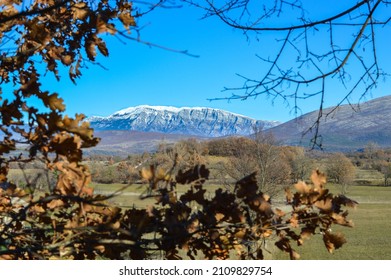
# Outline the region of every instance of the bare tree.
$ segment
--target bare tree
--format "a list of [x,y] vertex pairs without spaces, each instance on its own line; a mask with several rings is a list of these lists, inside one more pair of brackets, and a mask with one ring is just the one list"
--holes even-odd
[[349,158],[347,158],[344,154],[340,153],[332,154],[328,160],[326,170],[327,168],[327,176],[333,181],[341,186],[343,193],[346,193],[348,186],[352,184],[354,180],[356,171],[354,166]]
[[254,153],[259,171],[258,176],[259,185],[261,190],[266,192],[270,195],[275,195],[282,189],[281,186],[290,178],[291,169],[286,158],[284,157],[283,148],[278,145],[278,142],[272,134],[264,131],[260,128],[254,128],[255,153]]
[[[322,117],[326,117],[323,109],[326,96],[333,94],[333,90],[329,85],[335,81],[340,85],[339,90],[340,97],[335,109],[327,112],[327,116],[333,113],[336,108],[343,103],[348,103],[355,109],[351,102],[358,99],[358,102],[368,95],[387,74],[380,67],[390,62],[378,59],[378,49],[377,32],[389,26],[390,18],[389,6],[391,2],[383,0],[337,1],[264,0],[260,1],[246,0],[226,0],[222,1],[204,0],[189,0],[193,4],[206,10],[205,17],[216,16],[229,26],[243,31],[248,38],[252,36],[261,41],[263,46],[271,46],[270,38],[276,39],[274,47],[261,49],[263,54],[257,57],[266,65],[265,71],[257,78],[241,76],[245,82],[242,86],[224,89],[233,95],[212,99],[243,100],[260,96],[266,96],[273,99],[282,99],[292,107],[295,114],[300,113],[300,101],[310,98],[319,97],[319,113],[317,118],[305,133],[314,131],[315,135],[312,140],[314,146],[321,146],[321,138],[319,134],[319,127]],[[332,10],[332,15],[327,11]]]
[[278,143],[272,134],[265,132],[260,128],[254,128],[254,134],[252,139],[240,138],[232,138],[230,142],[231,148],[234,152],[229,158],[229,160],[225,166],[224,172],[236,181],[255,172],[259,189],[271,196],[275,196],[277,194],[283,189],[281,186],[285,185],[289,180],[291,173],[291,168],[286,154],[283,147],[279,146]]

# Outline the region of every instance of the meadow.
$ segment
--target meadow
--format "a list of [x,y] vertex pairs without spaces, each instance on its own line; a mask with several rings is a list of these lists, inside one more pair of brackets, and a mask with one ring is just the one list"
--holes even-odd
[[[391,214],[391,188],[385,187],[352,186],[348,192],[347,196],[357,201],[359,204],[356,209],[349,210],[349,217],[354,221],[354,227],[350,228],[335,226],[335,232],[340,231],[344,233],[347,241],[342,248],[337,250],[332,254],[328,253],[323,244],[322,238],[313,238],[305,242],[304,245],[297,249],[301,255],[301,259],[314,260],[391,260],[391,245],[390,241],[391,233],[391,224],[390,220]],[[285,254],[278,253],[275,258],[282,259],[289,259]],[[338,189],[329,185],[330,190],[336,193]]]
[[[355,226],[352,228],[348,228],[340,226],[335,226],[333,230],[335,232],[340,231],[344,233],[347,240],[343,247],[330,254],[324,246],[321,235],[317,235],[304,242],[304,245],[296,248],[302,259],[307,260],[391,260],[391,245],[390,241],[391,233],[391,187],[363,186],[351,186],[348,190],[347,196],[359,203],[358,207],[354,209],[349,209],[349,216],[353,221]],[[133,207],[144,207],[155,203],[154,198],[140,199],[140,196],[146,188],[142,185],[133,185],[127,186],[123,184],[94,184],[94,188],[97,193],[108,194],[125,187],[122,193],[111,199],[112,203],[124,208]],[[273,248],[269,257],[275,259],[289,259],[289,256]],[[340,187],[330,184],[326,186],[335,194],[340,193]],[[213,185],[205,185],[211,196],[218,187]],[[182,193],[186,191],[186,186],[181,186],[177,193]]]
[[[391,244],[389,240],[391,236],[391,187],[384,187],[380,186],[384,181],[383,176],[379,171],[357,168],[353,185],[345,189],[330,183],[325,186],[335,195],[343,191],[347,191],[346,196],[360,203],[356,209],[349,209],[349,219],[353,220],[354,228],[348,228],[334,225],[333,232],[344,232],[347,242],[342,248],[335,251],[332,255],[325,249],[321,235],[317,235],[305,241],[303,246],[295,248],[303,260],[391,260]],[[117,183],[108,184],[94,182],[90,185],[94,188],[96,194],[110,195],[116,193],[114,197],[109,200],[110,203],[125,209],[134,207],[139,208],[144,208],[157,202],[154,198],[139,199],[146,192],[146,186],[142,184],[133,184],[129,185]],[[38,167],[29,167],[23,170],[17,169],[10,169],[10,179],[20,186],[28,186],[26,180],[39,189],[46,190],[49,181],[53,181],[55,174],[48,174]],[[272,245],[274,241],[270,239],[268,249],[272,253],[266,258],[279,259],[289,259],[289,256],[279,251]],[[208,195],[213,196],[216,189],[220,187],[215,180],[210,180],[205,186]],[[219,164],[227,159],[223,157],[208,157],[208,163],[216,169]],[[283,194],[273,200],[273,204],[284,208]],[[188,186],[179,185],[177,191],[179,195],[187,191]],[[107,167],[116,170],[115,165]]]

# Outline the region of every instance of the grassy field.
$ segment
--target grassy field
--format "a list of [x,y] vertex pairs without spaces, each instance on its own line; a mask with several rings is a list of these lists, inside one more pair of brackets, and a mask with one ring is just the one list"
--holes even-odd
[[[331,255],[324,246],[321,235],[317,235],[305,241],[304,245],[296,248],[302,259],[313,260],[391,260],[391,187],[357,186],[353,186],[349,188],[347,196],[359,202],[358,208],[349,210],[349,215],[355,224],[355,228],[348,228],[337,226],[333,227],[333,232],[342,231],[345,235],[347,242],[342,248],[337,250]],[[139,195],[145,190],[145,186],[139,185],[133,185],[127,187],[122,194],[112,199],[113,204],[123,207],[144,207],[155,202],[153,198],[143,200],[139,199]],[[117,184],[108,185],[98,184],[94,184],[96,192],[107,194],[113,191],[125,187],[125,185]],[[273,259],[288,259],[288,256],[282,253],[277,250],[273,250]],[[327,187],[334,193],[339,193],[339,188],[331,185]],[[214,191],[216,186],[207,186],[211,196]],[[186,192],[186,187],[177,190],[180,193]]]
[[[117,206],[124,208],[136,207],[144,207],[148,205],[152,205],[157,201],[153,198],[139,199],[145,193],[147,186],[139,184],[128,185],[122,184],[100,184],[94,183],[91,185],[95,188],[95,193],[100,194],[108,195],[114,193],[112,192],[121,191],[116,196],[112,198],[110,202]],[[180,195],[184,193],[188,190],[188,186],[179,185],[177,189],[178,194]],[[218,186],[208,186],[206,195],[213,195]]]
[[[356,209],[349,209],[349,216],[353,221],[355,226],[350,228],[339,226],[334,226],[333,232],[343,232],[347,240],[343,247],[335,251],[331,255],[325,248],[321,235],[315,236],[310,239],[305,241],[304,246],[294,247],[304,260],[391,260],[391,245],[390,241],[391,233],[391,187],[356,186],[352,186],[346,195],[360,203]],[[288,256],[280,252],[276,252],[274,257],[277,259],[288,259]],[[339,189],[332,186],[327,187],[334,193],[338,193]]]
[[[348,228],[337,226],[334,227],[334,232],[340,231],[344,233],[347,240],[345,245],[331,254],[325,249],[321,236],[316,236],[304,243],[305,244],[296,250],[301,254],[301,259],[314,260],[391,260],[391,245],[390,241],[391,233],[391,224],[390,220],[391,214],[391,188],[385,190],[374,187],[371,188],[359,186],[354,188],[348,196],[355,199],[360,203],[356,209],[350,211],[350,217],[356,225],[352,228]],[[279,252],[276,256],[277,259],[287,259],[289,257]],[[368,197],[364,196],[367,192]]]

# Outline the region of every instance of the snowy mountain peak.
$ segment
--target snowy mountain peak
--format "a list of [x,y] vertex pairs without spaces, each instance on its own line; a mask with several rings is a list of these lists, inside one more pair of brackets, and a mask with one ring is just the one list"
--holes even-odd
[[171,106],[158,106],[142,105],[138,105],[140,106],[126,108],[118,111],[113,114],[112,115],[112,116],[117,115],[134,114],[133,113],[145,110],[162,111],[166,111],[176,113],[177,113],[184,108],[179,108]]
[[107,117],[90,117],[88,120],[96,130],[129,130],[184,134],[206,137],[217,137],[231,135],[248,135],[252,133],[254,126],[262,126],[266,129],[279,124],[279,122],[273,121],[261,121],[223,110],[204,107],[183,107],[179,108],[170,106],[157,106],[141,105],[139,106],[126,108],[116,112]]
[[224,110],[211,108],[209,107],[185,107],[163,106],[140,105],[139,105],[139,106],[125,108],[114,113],[110,116],[115,116],[122,115],[138,113],[139,112],[149,110],[159,112],[167,112],[177,114],[181,112],[182,111],[213,111],[228,114],[240,116],[246,118],[250,118],[236,113],[229,112]]

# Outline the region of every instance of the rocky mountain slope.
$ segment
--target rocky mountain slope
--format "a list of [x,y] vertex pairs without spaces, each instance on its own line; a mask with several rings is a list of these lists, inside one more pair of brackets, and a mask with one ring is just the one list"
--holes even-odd
[[265,121],[257,120],[244,116],[217,109],[201,107],[186,107],[180,108],[164,106],[149,106],[145,105],[143,106],[131,107],[117,112],[107,117],[94,116],[87,119],[95,130],[121,130],[165,133],[191,135],[201,137],[219,137],[231,135],[250,135],[253,131],[254,126],[262,127],[265,129],[273,127],[280,123],[276,121]]
[[[380,97],[354,106],[344,105],[337,108],[332,107],[323,110],[323,116],[320,123],[319,134],[322,138],[322,145],[325,150],[352,150],[362,148],[369,142],[374,142],[383,147],[391,147],[391,96]],[[315,122],[319,113],[317,110],[309,113],[275,127],[269,129],[282,143],[292,145],[301,145],[306,146],[310,145],[310,141],[314,136],[315,131],[310,131],[303,135]]]

